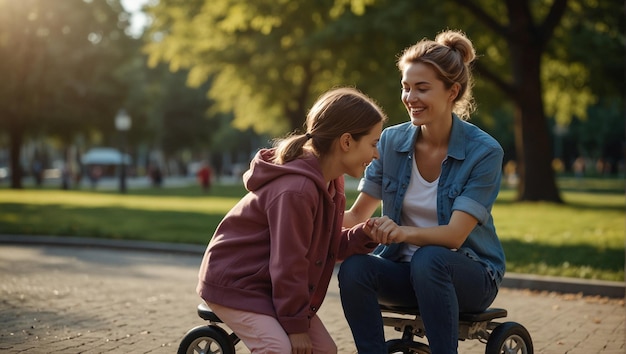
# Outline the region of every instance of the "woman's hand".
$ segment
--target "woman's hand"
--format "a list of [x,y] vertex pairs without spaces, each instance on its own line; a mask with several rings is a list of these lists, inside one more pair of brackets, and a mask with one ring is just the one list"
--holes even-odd
[[402,242],[418,246],[433,245],[437,245],[453,249],[459,249],[463,244],[474,227],[476,227],[478,220],[471,215],[462,211],[455,210],[452,214],[449,224],[429,227],[400,226],[386,216],[368,219],[363,229],[372,240],[381,244],[401,243]]
[[403,227],[398,225],[392,220],[386,216],[381,217],[373,218],[368,219],[364,227],[364,231],[375,241],[382,244],[386,244],[405,242],[407,235]]
[[295,334],[290,334],[289,337],[291,344],[292,350],[292,354],[312,354],[312,343],[308,333],[297,333]]

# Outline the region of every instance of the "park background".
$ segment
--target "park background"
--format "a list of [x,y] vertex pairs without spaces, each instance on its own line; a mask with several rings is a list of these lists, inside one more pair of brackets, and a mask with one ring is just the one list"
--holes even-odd
[[[271,139],[301,128],[308,107],[319,94],[333,86],[355,86],[381,103],[393,124],[406,121],[395,60],[399,51],[424,37],[433,38],[441,29],[462,29],[475,43],[479,58],[474,65],[478,108],[470,120],[498,139],[505,150],[504,187],[493,210],[506,253],[508,270],[529,273],[624,281],[624,178],[625,10],[623,2],[588,0],[469,0],[328,0],[318,1],[154,0],[144,1],[92,0],[0,0],[0,143],[0,233],[143,239],[171,242],[206,243],[219,220],[244,192],[239,179],[254,151],[271,144]],[[195,184],[195,173],[205,161],[213,168],[213,187],[204,194]],[[89,152],[112,152],[106,160],[88,160]]]

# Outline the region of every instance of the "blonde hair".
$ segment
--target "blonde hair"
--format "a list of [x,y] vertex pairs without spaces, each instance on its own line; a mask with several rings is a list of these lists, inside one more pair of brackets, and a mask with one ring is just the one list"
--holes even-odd
[[475,109],[475,104],[472,92],[474,82],[471,70],[471,65],[477,56],[472,43],[462,31],[448,30],[438,34],[434,41],[425,38],[403,50],[397,62],[397,66],[401,72],[410,64],[423,63],[430,64],[438,77],[448,90],[455,83],[460,84],[460,90],[454,101],[453,112],[463,119],[467,120]]
[[283,164],[293,160],[303,155],[306,150],[313,152],[316,156],[324,156],[330,151],[333,141],[345,133],[351,134],[352,138],[358,141],[361,137],[367,135],[373,126],[387,120],[385,113],[371,98],[354,88],[343,87],[330,90],[319,97],[308,112],[305,124],[306,133],[300,134],[293,134],[283,139],[275,141],[276,152],[274,159],[274,163]]

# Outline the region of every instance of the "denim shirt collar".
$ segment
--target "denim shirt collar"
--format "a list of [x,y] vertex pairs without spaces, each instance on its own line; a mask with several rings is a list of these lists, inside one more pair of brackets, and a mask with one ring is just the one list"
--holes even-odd
[[406,153],[407,152],[411,153],[414,148],[417,135],[420,131],[419,127],[412,124],[408,124],[404,132],[404,136],[401,140],[401,143],[396,146],[395,149],[398,152],[402,152]]
[[[453,113],[451,118],[452,120],[452,126],[450,135],[450,139],[448,147],[447,156],[459,160],[465,160],[465,136],[463,123],[457,115]],[[400,144],[396,147],[396,151],[401,152],[410,152],[414,149],[416,138],[420,131],[419,127],[411,124],[406,126],[405,137]]]
[[453,113],[452,118],[452,125],[449,144],[448,147],[448,156],[458,160],[465,160],[465,148],[466,146],[464,128],[463,123],[457,115]]

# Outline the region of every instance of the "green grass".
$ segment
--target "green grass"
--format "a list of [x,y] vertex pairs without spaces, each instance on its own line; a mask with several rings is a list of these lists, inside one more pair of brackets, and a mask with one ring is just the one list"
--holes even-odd
[[[10,190],[5,187],[0,188],[0,234],[27,235],[25,234],[147,240],[154,241],[206,244],[223,216],[245,192],[241,186],[225,185],[214,185],[210,193],[204,196],[197,187],[131,189],[124,196],[115,191],[39,189]],[[493,211],[497,229],[507,256],[507,271],[512,272],[620,281],[624,281],[624,261],[625,199],[623,179],[590,179],[580,180],[562,178],[559,182],[565,204],[514,202],[515,192],[506,188],[501,191]],[[348,206],[355,199],[357,192],[348,187]]]
[[239,199],[244,192],[241,186],[215,186],[211,194],[203,196],[196,187],[130,190],[125,196],[112,191],[106,192],[83,191],[77,190],[65,191],[48,189],[0,190],[0,233],[99,237],[105,238],[146,240],[162,242],[207,243],[213,231],[224,215]]

